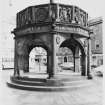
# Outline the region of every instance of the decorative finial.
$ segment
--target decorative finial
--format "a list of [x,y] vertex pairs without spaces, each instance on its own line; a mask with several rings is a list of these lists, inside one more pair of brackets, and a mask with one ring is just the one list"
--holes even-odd
[[53,2],[53,0],[50,0],[50,4],[54,3]]

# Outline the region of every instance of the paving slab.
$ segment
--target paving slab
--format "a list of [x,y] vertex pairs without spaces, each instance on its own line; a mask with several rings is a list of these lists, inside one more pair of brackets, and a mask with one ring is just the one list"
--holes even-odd
[[88,87],[80,89],[70,91],[60,92],[45,92],[29,91],[16,89],[10,88],[6,85],[6,83],[9,78],[12,73],[13,75],[13,70],[7,70],[3,71],[0,71],[0,105],[103,105],[102,103],[103,99],[103,95],[102,82],[103,78],[101,77],[94,77],[94,79],[92,80],[88,80],[92,82],[92,85]]

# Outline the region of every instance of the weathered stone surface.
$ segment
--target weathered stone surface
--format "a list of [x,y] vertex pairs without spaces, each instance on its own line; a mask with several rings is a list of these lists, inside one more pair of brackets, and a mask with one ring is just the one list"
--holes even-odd
[[29,7],[18,13],[17,14],[17,25],[16,30],[15,28],[13,32],[15,35],[15,71],[19,76],[19,71],[22,70],[25,72],[29,72],[29,55],[31,50],[35,47],[40,47],[44,48],[47,52],[47,73],[49,74],[49,78],[53,78],[57,71],[57,60],[56,56],[58,51],[60,47],[68,47],[72,52],[75,60],[74,61],[74,71],[77,71],[75,70],[76,68],[78,72],[79,71],[80,61],[79,59],[77,60],[76,56],[79,56],[79,52],[81,52],[81,68],[82,72],[81,73],[82,75],[86,75],[87,72],[88,76],[90,72],[90,68],[89,66],[88,68],[86,63],[88,62],[88,66],[90,62],[86,57],[91,53],[87,53],[87,48],[85,45],[84,41],[88,39],[90,35],[89,36],[89,31],[90,31],[87,26],[87,21],[88,17],[87,13],[79,8],[74,6],[58,4],[52,4],[41,5]]
[[70,5],[56,4],[52,3],[52,4],[41,5],[29,7],[23,10],[18,13],[17,14],[17,28],[24,27],[26,25],[37,23],[43,23],[55,21],[54,22],[58,21],[56,22],[61,22],[62,24],[62,22],[66,24],[67,23],[72,24],[70,23],[74,23],[82,26],[87,27],[88,14],[83,10],[75,6]]

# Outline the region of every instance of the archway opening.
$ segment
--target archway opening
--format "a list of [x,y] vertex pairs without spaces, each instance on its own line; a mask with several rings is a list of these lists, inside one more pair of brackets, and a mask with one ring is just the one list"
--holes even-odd
[[[82,42],[80,42],[73,38],[69,38],[71,39],[68,39],[62,42],[60,46],[60,48],[64,47],[62,48],[67,48],[70,49],[66,52],[69,53],[69,50],[71,50],[72,60],[73,58],[72,63],[72,71],[76,72],[77,74],[77,72],[83,75],[85,75],[86,71],[86,67],[85,63],[86,65],[85,53],[84,46],[83,48]],[[66,57],[64,57],[65,62],[66,61]],[[67,66],[70,66],[68,63]],[[62,52],[64,52],[63,50]]]
[[67,57],[65,55],[64,59],[64,62],[67,62]]
[[47,51],[42,47],[35,47],[30,51],[29,58],[29,72],[40,73],[47,73]]
[[58,66],[60,70],[60,72],[66,71],[64,72],[69,71],[73,71],[74,67],[74,62],[73,53],[71,49],[67,47],[61,47],[59,48],[58,57]]

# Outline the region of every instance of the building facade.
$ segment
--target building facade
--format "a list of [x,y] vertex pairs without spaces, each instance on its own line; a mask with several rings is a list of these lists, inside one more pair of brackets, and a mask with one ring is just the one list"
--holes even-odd
[[[92,59],[91,65],[92,67],[96,67],[102,65],[103,63],[103,36],[102,29],[103,21],[102,17],[99,17],[91,20],[89,20],[89,24],[88,24],[90,29],[94,30],[93,31],[93,35],[91,37],[91,55],[92,53],[91,57],[91,61]],[[58,59],[60,63],[64,63],[65,61],[69,62],[73,62],[73,55],[71,51],[70,53],[70,49],[66,48],[61,48],[58,53]],[[68,60],[65,60],[66,59]]]
[[89,29],[90,27],[93,31],[93,35],[91,37],[91,45],[92,59],[92,66],[95,67],[99,66],[103,64],[103,34],[102,29],[103,21],[101,17],[95,19],[93,19],[89,21]]

